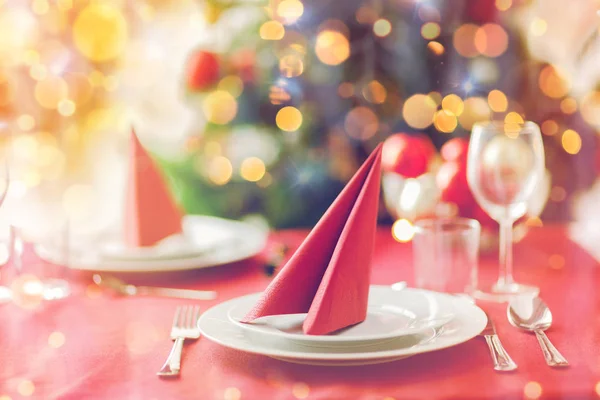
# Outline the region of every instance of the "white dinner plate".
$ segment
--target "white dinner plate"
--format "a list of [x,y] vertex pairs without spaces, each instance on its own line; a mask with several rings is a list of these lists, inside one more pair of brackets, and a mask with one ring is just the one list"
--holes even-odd
[[177,256],[171,251],[156,251],[153,258],[151,250],[128,253],[114,250],[111,257],[106,255],[106,243],[114,243],[114,241],[107,241],[85,246],[72,246],[67,252],[59,246],[44,243],[36,245],[35,250],[42,259],[59,264],[65,264],[68,256],[68,264],[70,268],[82,270],[117,272],[162,272],[188,270],[211,267],[239,261],[256,255],[262,251],[266,243],[268,232],[264,229],[249,223],[206,216],[185,216],[184,221],[185,233],[191,243],[196,243],[196,250]]
[[[315,347],[279,338],[261,338],[254,335],[249,335],[228,317],[228,310],[240,303],[255,302],[260,298],[260,293],[239,297],[217,305],[205,312],[198,321],[198,325],[204,337],[226,347],[250,353],[264,355],[289,362],[316,365],[365,365],[392,361],[418,354],[444,349],[468,341],[480,333],[485,327],[487,320],[484,312],[465,298],[417,289],[404,289],[399,295],[404,291],[423,294],[433,299],[436,304],[447,304],[455,318],[437,330],[431,330],[414,335],[406,336],[358,347]],[[387,286],[372,286],[372,290],[388,290]]]
[[247,331],[251,334],[294,341],[313,346],[335,346],[361,345],[370,342],[396,338],[402,336],[413,335],[439,327],[450,321],[453,317],[453,311],[448,302],[440,301],[439,297],[430,295],[426,292],[409,290],[401,291],[396,291],[389,287],[371,287],[369,295],[369,301],[366,319],[362,323],[349,327],[328,335],[307,335],[303,333],[302,326],[307,314],[294,314],[278,315],[262,317],[250,323],[244,323],[238,322],[254,307],[255,302],[241,300],[229,310],[228,315],[232,322],[236,323],[243,330]]

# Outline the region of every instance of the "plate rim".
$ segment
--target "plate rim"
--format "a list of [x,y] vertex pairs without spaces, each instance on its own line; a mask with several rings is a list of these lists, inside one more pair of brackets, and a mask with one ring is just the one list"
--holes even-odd
[[[235,344],[214,336],[201,327],[205,321],[216,320],[230,325],[240,329],[231,322],[225,313],[224,318],[216,318],[211,315],[217,313],[229,303],[243,296],[232,299],[214,306],[205,312],[199,319],[197,324],[203,336],[209,340],[225,347],[248,353],[274,357],[293,359],[322,361],[326,360],[335,361],[354,361],[392,358],[406,355],[410,356],[444,349],[464,343],[472,339],[481,333],[486,326],[487,318],[484,311],[479,307],[466,299],[444,293],[429,291],[421,289],[406,288],[402,290],[422,291],[438,295],[446,296],[452,301],[453,305],[458,304],[473,313],[469,320],[474,326],[471,332],[462,336],[453,339],[446,336],[448,343],[420,344],[406,348],[360,353],[353,353],[349,347],[346,353],[309,353],[298,351],[277,349],[255,344],[251,346]],[[391,288],[385,285],[371,285],[371,287],[386,288]],[[459,321],[460,314],[452,321]],[[437,339],[446,337],[442,333]]]
[[[324,345],[327,344],[336,345],[363,343],[386,340],[391,340],[395,338],[423,333],[432,328],[439,328],[440,323],[429,326],[423,326],[409,331],[405,331],[410,328],[404,328],[404,332],[392,332],[385,334],[367,336],[347,337],[324,335],[305,335],[281,332],[263,330],[252,324],[248,324],[235,320],[231,314],[236,307],[242,306],[242,304],[232,305],[227,312],[227,318],[242,330],[283,340],[289,340],[304,344],[309,343]],[[247,297],[249,298],[257,295],[257,293],[239,297],[239,302],[243,298]],[[452,320],[455,315],[451,315],[446,323]],[[390,293],[399,293],[390,288]],[[371,284],[370,289],[375,286]],[[384,304],[374,304],[377,305],[386,305]]]
[[[252,242],[246,241],[247,247],[236,246],[237,249],[245,249],[233,256],[222,260],[212,260],[205,254],[188,258],[145,260],[102,260],[99,256],[98,261],[91,263],[74,262],[68,268],[80,271],[92,271],[122,273],[152,273],[185,271],[216,267],[241,261],[256,256],[265,248],[269,234],[267,230],[259,228],[251,223],[211,216],[197,215],[187,215],[183,218],[218,221],[217,223],[241,226],[247,231],[252,231],[251,235],[243,235],[252,237]],[[52,263],[61,263],[51,250],[47,250],[45,245],[37,244],[33,246],[35,252],[42,260]]]

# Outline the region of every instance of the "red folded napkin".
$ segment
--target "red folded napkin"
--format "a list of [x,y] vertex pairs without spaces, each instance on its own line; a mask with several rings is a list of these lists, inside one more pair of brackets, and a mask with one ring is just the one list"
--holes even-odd
[[124,221],[124,234],[125,244],[130,247],[152,246],[161,240],[171,235],[182,232],[181,217],[180,211],[173,200],[158,168],[141,144],[132,128],[131,137],[128,184],[126,196],[126,201]]
[[248,323],[259,317],[284,314],[308,313],[303,325],[304,333],[314,335],[327,334],[348,326],[364,321],[366,317],[370,280],[371,262],[377,219],[380,189],[381,163],[381,145],[379,145],[356,173],[284,267],[268,287],[254,308],[247,314],[242,322]]

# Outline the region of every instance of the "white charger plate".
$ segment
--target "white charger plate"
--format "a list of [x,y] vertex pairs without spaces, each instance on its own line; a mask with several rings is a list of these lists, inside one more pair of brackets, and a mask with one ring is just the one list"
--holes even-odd
[[433,328],[437,328],[449,322],[453,317],[452,309],[447,302],[440,302],[438,297],[432,296],[425,292],[417,292],[409,290],[396,291],[389,287],[371,287],[369,295],[369,301],[366,319],[362,323],[349,327],[328,335],[308,335],[303,333],[302,326],[307,314],[294,314],[266,316],[249,323],[240,322],[255,304],[251,302],[241,302],[230,309],[227,316],[243,330],[253,334],[294,341],[313,346],[335,346],[363,345],[369,342],[385,340],[429,331]]
[[[228,317],[229,309],[237,305],[248,302],[254,304],[260,297],[260,293],[239,297],[217,305],[205,312],[198,321],[198,325],[204,337],[226,347],[250,353],[264,355],[289,362],[314,365],[348,366],[355,365],[364,365],[388,362],[427,352],[439,350],[457,345],[467,341],[479,334],[485,328],[487,321],[485,313],[468,299],[450,295],[417,289],[405,289],[401,292],[392,291],[397,295],[405,291],[416,293],[430,297],[437,304],[448,304],[455,318],[436,331],[434,335],[429,331],[414,335],[404,336],[396,339],[379,342],[374,342],[372,346],[350,347],[317,347],[309,346],[293,341],[265,336],[261,339],[255,335],[249,335]],[[389,290],[388,286],[372,286],[373,290]]]
[[[82,270],[114,272],[163,272],[189,270],[217,266],[243,260],[256,255],[260,253],[266,244],[268,231],[249,223],[206,216],[185,216],[184,225],[187,229],[186,234],[192,242],[198,243],[198,251],[186,256],[167,257],[165,253],[158,251],[153,258],[147,252],[137,258],[132,254],[127,258],[106,257],[104,253],[104,244],[98,243],[94,245],[78,246],[69,248],[67,253],[62,246],[51,243],[40,243],[35,246],[35,251],[41,258],[53,263],[67,265],[71,268]],[[206,237],[215,245],[207,247],[203,244]],[[214,238],[227,238],[227,240],[215,241]],[[102,243],[115,243],[108,241]]]

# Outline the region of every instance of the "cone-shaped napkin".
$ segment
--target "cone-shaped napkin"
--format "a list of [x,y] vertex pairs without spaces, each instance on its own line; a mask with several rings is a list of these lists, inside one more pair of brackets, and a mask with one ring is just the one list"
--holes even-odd
[[283,314],[308,313],[303,325],[304,334],[321,335],[330,333],[365,320],[366,316],[370,281],[371,261],[377,220],[381,171],[380,167],[381,144],[373,152],[353,177],[295,253],[268,287],[255,307],[247,314],[242,322],[248,323],[259,317]]
[[162,239],[182,231],[181,214],[172,198],[158,169],[154,162],[141,144],[132,128],[131,137],[128,185],[127,190],[124,223],[124,234],[125,244],[130,247],[152,246]]

